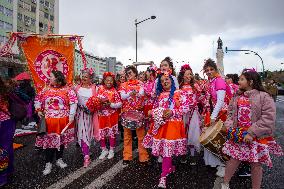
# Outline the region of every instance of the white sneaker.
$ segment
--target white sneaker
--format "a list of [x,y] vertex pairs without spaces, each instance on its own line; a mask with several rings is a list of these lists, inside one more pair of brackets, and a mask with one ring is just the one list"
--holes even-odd
[[43,175],[47,175],[50,174],[52,168],[52,164],[50,163],[46,163],[45,168],[43,172]]
[[64,168],[67,167],[67,164],[64,162],[63,161],[61,158],[56,161],[56,165],[60,167],[60,168]]
[[111,159],[114,157],[114,150],[109,150],[108,157],[106,158]]
[[220,177],[224,177],[225,173],[225,167],[223,166],[218,166],[217,168],[218,172],[217,170],[216,175]]
[[99,157],[100,160],[104,159],[108,154],[108,150],[107,149],[103,149],[105,150],[102,150],[101,155]]
[[229,184],[221,183],[221,189],[230,189],[229,186]]
[[162,156],[159,156],[158,158],[158,162],[161,163],[162,163],[163,160]]

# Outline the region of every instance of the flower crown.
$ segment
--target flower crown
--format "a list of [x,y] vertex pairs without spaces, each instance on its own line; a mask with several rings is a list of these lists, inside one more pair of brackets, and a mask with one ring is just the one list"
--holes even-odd
[[182,66],[181,67],[181,72],[185,72],[187,70],[192,70],[190,66],[188,65],[190,64],[186,64]]
[[248,73],[252,72],[253,73],[257,73],[257,72],[254,68],[248,69],[247,68],[243,70],[242,73]]
[[103,75],[104,80],[106,77],[111,76],[114,80],[115,76],[112,72],[105,72]]
[[157,72],[158,68],[154,63],[152,66],[147,67],[147,71],[153,71]]
[[84,71],[88,72],[91,76],[94,72],[92,68],[83,68],[81,71],[83,72]]

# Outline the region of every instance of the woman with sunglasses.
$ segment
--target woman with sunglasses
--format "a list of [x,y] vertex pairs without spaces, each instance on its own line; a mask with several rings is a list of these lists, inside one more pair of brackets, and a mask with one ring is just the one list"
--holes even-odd
[[[137,69],[133,66],[127,66],[125,70],[127,81],[121,85],[119,92],[121,96],[122,102],[122,112],[125,112],[130,110],[134,110],[143,111],[143,104],[144,94],[143,83],[137,79],[138,73]],[[124,128],[124,144],[123,159],[123,163],[124,165],[129,164],[132,160],[133,156],[132,155],[132,134],[130,129],[126,128]],[[145,135],[145,130],[144,126],[136,129],[136,133],[138,138],[138,143],[139,159],[140,163],[144,164],[149,161],[149,156],[147,150],[142,146],[142,142]]]

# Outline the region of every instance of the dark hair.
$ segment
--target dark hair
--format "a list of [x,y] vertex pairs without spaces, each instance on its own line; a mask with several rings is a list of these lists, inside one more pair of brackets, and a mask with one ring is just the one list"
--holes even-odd
[[126,65],[125,72],[127,76],[127,72],[130,70],[132,70],[136,76],[137,78],[138,74],[138,71],[136,67],[132,65],[128,65],[127,67]]
[[[113,81],[113,87],[116,88],[117,88],[118,85],[117,84],[115,77],[112,77]],[[105,80],[108,76],[107,77],[103,77],[102,82],[101,80],[101,85],[103,85],[104,87],[105,83],[104,84]],[[110,75],[110,77],[111,77],[111,76]]]
[[170,67],[172,71],[172,75],[176,76],[176,74],[173,64],[172,59],[169,57],[165,57],[161,62],[161,63],[165,61],[169,64],[169,68]]
[[205,61],[203,68],[204,73],[207,67],[211,67],[217,71],[218,73],[218,70],[217,65],[213,59],[210,58],[206,60]]
[[86,72],[89,76],[91,81],[93,81],[95,73],[94,75],[94,73],[90,73],[90,71],[88,70],[83,70],[81,73],[81,75],[85,74]]
[[253,71],[246,71],[244,70],[241,75],[243,75],[246,79],[248,81],[252,81],[253,83],[251,87],[254,89],[257,89],[255,90],[266,92],[262,84],[261,78],[259,74],[257,72]]
[[[190,68],[186,68],[188,69],[183,69],[179,72],[178,79],[179,85],[181,89],[184,84],[184,75],[187,70],[190,70],[192,74],[193,74],[192,69]],[[194,76],[192,75],[192,78],[190,82],[190,86],[191,86],[193,90],[195,90],[194,86],[195,80]]]
[[20,80],[19,87],[25,94],[26,94],[33,99],[35,96],[35,91],[31,84],[31,80],[22,80],[21,82]]
[[1,77],[0,78],[0,95],[2,96],[3,95],[7,95],[8,91],[7,87]]
[[[171,84],[171,89],[169,99],[168,99],[170,103],[173,103],[173,99],[174,93],[176,89],[175,83],[172,76],[170,74],[169,78],[170,76]],[[156,91],[157,97],[159,97],[163,90],[163,88],[161,82],[161,78],[163,74],[160,74],[158,77],[158,79]]]
[[52,73],[54,74],[56,81],[57,84],[60,84],[60,86],[65,86],[67,82],[66,81],[65,77],[61,71],[59,71],[53,70]]

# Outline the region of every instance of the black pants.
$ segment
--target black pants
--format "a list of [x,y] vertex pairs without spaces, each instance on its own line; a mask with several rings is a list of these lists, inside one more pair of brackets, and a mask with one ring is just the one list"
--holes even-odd
[[52,163],[55,155],[56,159],[57,160],[63,157],[64,145],[61,145],[60,147],[60,151],[57,150],[59,149],[53,148],[49,148],[45,150],[46,159],[46,163]]

